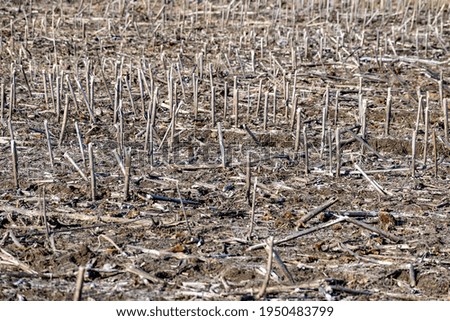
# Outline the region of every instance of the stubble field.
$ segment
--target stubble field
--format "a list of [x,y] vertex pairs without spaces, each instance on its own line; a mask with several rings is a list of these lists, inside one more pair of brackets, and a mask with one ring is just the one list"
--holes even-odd
[[449,183],[448,98],[450,94],[450,4],[446,1],[324,1],[304,0],[280,1],[180,1],[126,0],[29,1],[2,1],[0,5],[0,300],[9,300],[383,300],[448,300],[450,282]]

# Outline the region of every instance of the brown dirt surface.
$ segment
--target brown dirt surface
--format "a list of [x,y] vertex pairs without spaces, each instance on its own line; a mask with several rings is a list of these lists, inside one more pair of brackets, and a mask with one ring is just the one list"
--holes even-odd
[[[449,172],[449,146],[445,111],[450,93],[450,7],[447,1],[272,1],[66,1],[0,1],[0,300],[73,300],[79,267],[84,267],[82,300],[448,300],[450,291]],[[391,92],[390,133],[385,133],[388,87]],[[275,257],[272,271],[267,271],[268,255]],[[266,274],[271,272],[266,290],[260,293]],[[265,241],[273,235],[275,242],[272,251]],[[224,158],[218,125],[222,126]],[[413,130],[416,134],[415,157],[413,153]],[[336,172],[339,154],[340,175]]]

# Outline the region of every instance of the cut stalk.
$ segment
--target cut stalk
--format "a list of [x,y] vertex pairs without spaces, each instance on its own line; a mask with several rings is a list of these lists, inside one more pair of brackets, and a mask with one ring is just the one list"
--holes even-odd
[[49,160],[50,160],[51,167],[54,167],[53,153],[52,152],[51,140],[48,127],[48,121],[46,120],[44,120],[44,126],[47,140],[47,144],[49,156]]
[[13,140],[11,140],[11,154],[12,158],[13,176],[14,189],[19,189],[18,167],[18,157],[17,153],[16,142]]
[[95,174],[94,161],[93,148],[92,143],[89,143],[88,146],[88,153],[89,159],[90,173],[91,193],[91,197],[92,201],[95,201],[96,199],[96,181]]
[[225,150],[223,134],[222,129],[222,125],[219,121],[217,124],[218,137],[219,139],[219,144],[221,153],[222,167],[225,168],[226,166],[226,154]]

